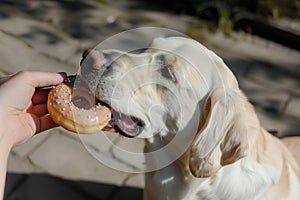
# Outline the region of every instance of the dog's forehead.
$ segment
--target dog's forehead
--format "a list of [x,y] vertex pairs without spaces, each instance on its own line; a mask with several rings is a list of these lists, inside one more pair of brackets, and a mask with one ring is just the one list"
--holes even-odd
[[[180,78],[188,79],[192,82],[199,83],[200,77],[212,77],[211,72],[214,71],[215,66],[215,62],[209,50],[199,43],[191,39],[179,37],[173,37],[169,38],[155,38],[149,48],[144,51],[138,52],[124,52],[116,50],[107,50],[103,51],[107,62],[106,66],[110,66],[113,73],[105,73],[100,76],[93,76],[92,79],[100,79],[106,76],[105,80],[110,79],[109,76],[118,77],[124,77],[124,74],[128,75],[127,79],[131,79],[135,76],[128,76],[140,74],[136,79],[144,79],[148,80],[150,76],[143,76],[148,73],[145,68],[156,73],[155,69],[166,66],[168,67],[161,70],[162,73],[158,74],[163,76],[164,78],[168,78],[174,82],[180,82]],[[174,77],[177,73],[176,81]],[[145,71],[145,73],[141,73],[141,71]]]
[[203,63],[207,66],[209,65],[205,64],[210,62],[210,56],[208,56],[207,50],[204,46],[193,40],[187,38],[179,37],[170,37],[168,38],[155,38],[149,47],[143,51],[133,53],[131,52],[124,52],[117,50],[105,50],[105,54],[108,59],[109,64],[122,65],[118,67],[128,67],[134,65],[145,65],[149,63],[172,64],[176,64],[179,60],[187,62],[192,65],[196,66],[199,62]]
[[176,51],[177,48],[181,47],[186,44],[188,44],[190,43],[190,39],[181,37],[170,37],[166,38],[155,38],[150,46],[153,48],[162,49],[168,51]]

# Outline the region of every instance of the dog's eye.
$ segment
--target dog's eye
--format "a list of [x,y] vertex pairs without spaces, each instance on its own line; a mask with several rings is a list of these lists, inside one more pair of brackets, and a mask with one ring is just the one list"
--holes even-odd
[[168,80],[170,80],[175,83],[177,83],[177,79],[174,72],[174,67],[173,65],[176,61],[176,56],[172,55],[174,54],[166,53],[159,53],[154,56],[154,61],[159,68],[160,71],[162,76]]
[[163,66],[163,68],[161,70],[162,76],[168,79],[174,81],[172,82],[177,83],[177,80],[173,70],[172,71],[172,66],[166,65],[167,66]]

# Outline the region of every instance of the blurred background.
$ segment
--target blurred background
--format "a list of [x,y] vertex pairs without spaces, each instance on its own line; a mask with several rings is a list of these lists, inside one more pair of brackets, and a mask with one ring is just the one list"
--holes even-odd
[[[65,71],[69,74],[75,74],[78,70],[81,54],[85,49],[94,47],[102,41],[122,31],[134,28],[150,26],[169,28],[183,33],[197,40],[221,56],[237,77],[241,88],[254,105],[263,126],[275,135],[281,137],[300,134],[300,6],[300,0],[226,0],[222,1],[194,0],[154,0],[150,1],[118,0],[70,0],[42,1],[0,0],[0,77],[22,70],[33,70],[57,72]],[[77,135],[67,132],[59,127],[38,135],[13,149],[9,158],[7,182],[5,192],[5,199],[11,200],[22,199],[76,199],[142,199],[142,191],[144,184],[144,174],[129,174],[116,171],[101,164],[86,151]],[[114,147],[108,144],[100,147],[95,143],[91,143],[91,147],[100,152],[110,152],[111,159],[120,160],[114,152]],[[122,143],[122,139],[116,137],[114,143]],[[135,148],[144,148],[142,143]]]

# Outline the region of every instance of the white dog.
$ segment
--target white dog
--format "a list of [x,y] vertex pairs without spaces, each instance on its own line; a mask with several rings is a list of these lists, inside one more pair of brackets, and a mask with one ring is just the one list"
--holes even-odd
[[[160,169],[146,173],[146,184],[144,194],[144,198],[148,200],[157,200],[166,199],[237,200],[300,200],[299,166],[292,155],[282,142],[268,133],[261,127],[253,108],[239,88],[236,78],[219,57],[194,40],[182,37],[156,38],[149,49],[139,54],[127,53],[111,50],[101,52],[92,50],[91,54],[93,64],[87,66],[83,65],[80,76],[87,82],[98,98],[110,105],[113,110],[113,118],[111,124],[121,134],[131,137],[142,137],[147,138],[146,151],[154,151],[167,145],[179,134],[191,139],[191,143],[184,141],[182,145],[188,144],[184,151],[174,156],[175,161]],[[159,162],[156,157],[148,158],[149,165],[155,165]],[[161,156],[167,160],[172,153],[168,152]],[[199,121],[194,125],[189,124],[195,117]],[[180,149],[177,144],[173,145],[173,149]]]

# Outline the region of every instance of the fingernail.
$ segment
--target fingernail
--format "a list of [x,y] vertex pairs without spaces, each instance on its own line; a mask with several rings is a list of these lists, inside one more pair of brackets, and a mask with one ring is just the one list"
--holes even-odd
[[59,74],[65,79],[67,77],[67,73],[65,72],[58,72],[58,74]]

